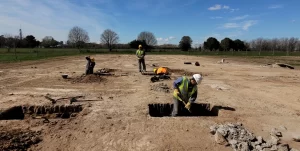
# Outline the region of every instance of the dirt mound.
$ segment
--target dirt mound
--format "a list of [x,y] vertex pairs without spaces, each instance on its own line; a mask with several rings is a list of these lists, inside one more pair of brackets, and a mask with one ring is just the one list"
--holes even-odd
[[170,89],[167,84],[162,83],[158,83],[160,84],[151,85],[151,90],[155,91],[160,92],[170,93]]
[[181,69],[171,69],[171,71],[170,69],[171,73],[178,75],[185,76],[183,75],[188,76],[192,76],[194,73]]
[[9,151],[7,150],[21,151],[26,150],[31,147],[30,146],[38,143],[43,140],[40,138],[41,132],[39,131],[34,131],[17,129],[15,130],[1,130],[0,135],[0,150],[1,150]]
[[73,79],[71,79],[71,82],[74,83],[101,83],[105,81],[105,77],[104,79],[103,77],[91,74],[92,75],[88,75],[77,77]]

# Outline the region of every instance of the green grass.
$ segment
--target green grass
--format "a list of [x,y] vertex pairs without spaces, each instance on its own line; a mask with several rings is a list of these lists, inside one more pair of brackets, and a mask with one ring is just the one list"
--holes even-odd
[[[77,49],[45,48],[36,48],[32,49],[28,48],[17,48],[15,53],[13,48],[8,53],[6,48],[0,48],[0,62],[10,62],[30,60],[35,60],[53,57],[64,56],[78,55],[89,54],[135,54],[136,49],[120,49],[110,52],[106,49],[82,49],[81,52]],[[250,51],[246,52],[205,52],[195,51],[185,52],[177,50],[154,50],[150,52],[145,53],[148,55],[183,55],[206,56],[230,56],[234,57],[235,56],[240,57],[242,56],[247,57],[260,58],[268,56],[282,56],[286,56],[286,52],[277,52],[273,55],[272,52],[261,52],[260,56],[259,57],[259,52]],[[293,52],[288,55],[291,56],[300,56],[300,52]]]

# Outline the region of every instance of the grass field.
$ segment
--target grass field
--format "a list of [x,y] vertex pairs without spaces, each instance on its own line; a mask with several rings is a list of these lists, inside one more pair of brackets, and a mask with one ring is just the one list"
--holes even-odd
[[[30,60],[35,60],[53,57],[62,56],[80,55],[85,54],[96,54],[94,53],[101,54],[135,54],[136,50],[132,49],[120,49],[110,52],[106,49],[83,49],[80,51],[77,49],[71,49],[37,48],[32,49],[24,48],[19,48],[15,50],[11,49],[8,53],[6,48],[0,48],[0,62],[10,62]],[[237,52],[208,52],[194,51],[186,52],[175,50],[154,50],[150,52],[147,52],[147,55],[155,54],[168,55],[190,55],[199,56],[203,55],[214,56],[245,56],[254,57],[277,56],[286,56],[286,52],[275,52],[274,56],[272,52],[261,52],[260,56],[259,53],[255,51],[241,52],[243,51]],[[291,56],[300,56],[300,52],[293,52],[288,55]]]

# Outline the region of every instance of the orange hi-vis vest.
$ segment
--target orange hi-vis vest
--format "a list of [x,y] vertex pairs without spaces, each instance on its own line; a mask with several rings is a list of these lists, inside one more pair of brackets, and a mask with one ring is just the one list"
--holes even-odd
[[168,74],[168,69],[164,67],[159,67],[156,72],[156,74]]

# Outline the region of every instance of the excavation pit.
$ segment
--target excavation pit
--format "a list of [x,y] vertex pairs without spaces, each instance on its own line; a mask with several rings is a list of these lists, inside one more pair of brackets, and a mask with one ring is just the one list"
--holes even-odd
[[5,110],[0,112],[0,120],[22,120],[28,118],[45,118],[49,119],[60,118],[66,119],[67,118],[74,117],[80,112],[84,109],[81,105],[54,105],[52,106],[16,106]]
[[[201,103],[199,104],[195,103],[191,106],[190,111],[192,112],[189,112],[182,104],[179,108],[178,112],[178,116],[218,116],[219,114],[219,110],[222,109],[228,110],[235,111],[235,109],[228,107],[214,106],[211,108],[210,104],[206,103]],[[149,115],[152,117],[158,117],[171,116],[171,115],[173,108],[173,104],[149,104],[148,107],[149,111]]]

